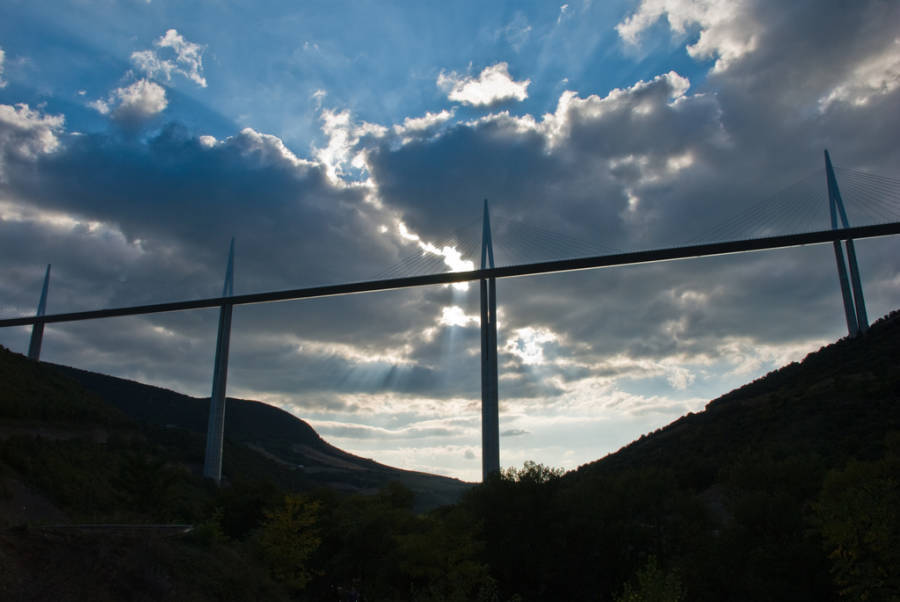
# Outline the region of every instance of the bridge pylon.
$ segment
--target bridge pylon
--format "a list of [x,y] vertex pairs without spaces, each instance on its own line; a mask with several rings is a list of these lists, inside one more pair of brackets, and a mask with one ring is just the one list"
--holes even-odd
[[[487,480],[490,475],[500,471],[499,450],[499,398],[497,344],[496,286],[495,277],[480,279],[481,339],[482,421],[482,450],[483,480]],[[485,198],[483,214],[483,232],[481,262],[481,269],[495,268],[492,244],[488,202]]]
[[[44,328],[44,322],[35,322],[32,328],[32,332],[29,345],[28,358],[39,362]],[[45,314],[49,283],[51,265],[48,264],[46,270],[36,315],[39,317]]]
[[[231,323],[233,305],[225,302],[220,308],[217,339],[209,413],[207,438],[203,472],[204,477],[214,480],[217,484],[221,482],[226,395],[226,389]],[[234,241],[233,237],[230,246],[222,297],[233,297]]]
[[[864,297],[855,250],[854,239],[847,239],[845,243],[847,254],[847,260],[846,265],[840,241],[835,240],[833,243],[849,336],[852,338],[865,333],[869,327]],[[841,195],[828,150],[824,151],[831,226],[833,230],[839,229],[838,222],[838,216],[844,229],[850,227]],[[847,265],[849,265],[849,279],[848,274]]]

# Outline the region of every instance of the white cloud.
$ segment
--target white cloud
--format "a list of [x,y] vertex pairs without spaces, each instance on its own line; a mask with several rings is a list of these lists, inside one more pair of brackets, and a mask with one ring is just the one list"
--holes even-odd
[[[420,236],[410,231],[406,224],[398,220],[397,223],[397,232],[402,240],[416,243],[423,253],[442,257],[445,264],[452,272],[463,271],[470,271],[475,269],[475,264],[470,260],[463,259],[462,253],[456,248],[452,246],[447,246],[439,247],[432,243],[425,240]],[[468,282],[454,283],[453,287],[459,290],[468,290]]]
[[311,97],[313,100],[317,109],[320,109],[324,100],[327,95],[327,91],[322,88],[315,90]]
[[206,47],[188,41],[174,29],[170,29],[153,44],[160,49],[170,49],[174,54],[174,59],[162,58],[158,52],[151,49],[132,52],[131,61],[149,77],[164,77],[168,82],[174,73],[180,74],[204,88],[208,85],[203,73],[202,54]]
[[419,133],[426,133],[434,130],[435,128],[448,121],[454,116],[455,110],[443,110],[437,113],[426,112],[424,116],[415,118],[411,117],[405,118],[402,125],[396,123],[393,127],[394,132],[398,135],[407,135]]
[[462,76],[454,72],[440,74],[437,80],[438,87],[447,92],[450,100],[474,106],[491,106],[502,102],[514,100],[519,101],[525,100],[528,96],[527,89],[530,84],[530,78],[520,82],[514,81],[508,72],[508,64],[503,62],[484,68],[477,78],[469,76]]
[[857,65],[848,79],[842,82],[819,100],[820,110],[824,111],[833,103],[838,102],[845,103],[855,106],[861,106],[867,104],[872,97],[887,94],[900,87],[900,38],[896,38],[881,52],[868,58]]
[[111,111],[109,103],[105,100],[101,99],[97,99],[87,103],[88,107],[92,108],[98,112],[103,115],[108,115]]
[[699,27],[700,35],[695,43],[687,46],[688,54],[696,59],[716,59],[714,71],[724,71],[731,63],[757,48],[762,26],[751,14],[750,3],[738,0],[643,0],[637,10],[616,26],[619,36],[629,45],[639,45],[640,34],[665,17],[672,32],[680,36],[686,35],[691,27]]
[[[314,162],[299,158],[289,149],[279,137],[269,134],[264,134],[248,127],[241,130],[239,134],[227,138],[223,143],[227,148],[236,149],[246,159],[255,159],[254,163],[258,165],[279,165],[292,168],[303,168],[315,165]],[[216,144],[215,137],[205,135],[200,137],[199,142],[204,146],[210,148]]]
[[337,421],[321,421],[312,421],[317,432],[324,436],[345,439],[378,439],[382,440],[397,439],[409,439],[458,436],[467,433],[464,429],[446,424],[440,420],[434,420],[395,429],[391,429],[355,423],[349,423]]
[[7,83],[2,77],[4,66],[5,54],[4,50],[0,47],[0,88],[6,87]]
[[176,67],[175,62],[162,59],[152,50],[148,50],[134,51],[130,57],[133,64],[150,77],[155,77],[162,76],[167,80],[171,80],[171,76]]
[[162,112],[168,105],[165,88],[158,84],[147,79],[140,79],[127,86],[117,88],[110,93],[106,99],[96,99],[87,103],[87,106],[104,115],[110,115],[113,119],[128,125],[136,125]]
[[480,320],[479,316],[470,315],[466,315],[463,308],[455,306],[447,306],[442,308],[442,313],[438,321],[439,325],[465,327],[471,324],[478,324]]
[[40,155],[55,152],[60,146],[59,136],[64,124],[64,115],[46,115],[24,103],[13,105],[0,105],[0,169],[2,169],[4,155],[9,154],[24,159],[33,159]]
[[[165,90],[162,86],[146,79],[141,79],[126,87],[118,88],[111,93],[109,99],[105,104],[107,110],[117,120],[128,122],[140,122],[152,117],[165,109],[168,103]],[[103,114],[103,105],[98,104],[95,108]]]
[[638,81],[627,89],[614,88],[604,98],[593,94],[581,99],[575,91],[565,91],[560,95],[555,113],[545,115],[540,125],[550,144],[554,145],[571,134],[573,119],[599,121],[612,115],[650,117],[656,111],[665,106],[671,107],[686,98],[690,85],[689,79],[673,71],[655,77],[649,81]]
[[506,351],[516,356],[526,365],[542,365],[545,361],[543,344],[557,341],[559,337],[552,331],[542,328],[525,327],[514,330],[507,339],[506,346]]
[[319,162],[325,166],[326,174],[331,182],[338,185],[344,185],[345,166],[349,163],[358,169],[364,167],[364,158],[353,151],[362,138],[369,136],[375,138],[383,137],[389,129],[380,125],[366,122],[356,125],[351,120],[351,116],[349,110],[339,111],[324,109],[319,116],[323,123],[322,128],[323,133],[328,137],[328,144],[323,148],[315,148],[314,153]]

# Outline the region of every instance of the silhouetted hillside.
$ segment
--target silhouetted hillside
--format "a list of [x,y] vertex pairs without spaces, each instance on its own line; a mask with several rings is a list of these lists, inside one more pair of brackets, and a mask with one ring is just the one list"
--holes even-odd
[[[124,598],[215,599],[520,600],[815,601],[900,600],[900,369],[900,313],[874,323],[868,335],[835,343],[709,403],[704,411],[682,418],[604,458],[568,473],[532,463],[467,489],[458,503],[417,515],[411,490],[394,483],[371,495],[337,495],[336,487],[364,492],[399,475],[412,487],[457,486],[450,480],[391,469],[345,453],[323,442],[307,424],[281,411],[253,402],[230,400],[225,460],[226,487],[216,488],[196,475],[202,457],[207,401],[105,376],[29,362],[21,356],[0,350],[0,375],[7,387],[0,395],[0,509],[7,524],[94,522],[187,522],[196,526],[193,535],[171,538],[165,532],[88,534],[57,526],[0,531],[0,557],[13,571],[0,572],[0,595],[13,599],[117,599]],[[64,565],[56,581],[44,582],[46,566]]]
[[[279,464],[282,470],[270,475],[276,482],[293,489],[308,489],[315,486],[325,486],[345,491],[373,492],[393,481],[402,483],[416,494],[416,506],[425,509],[455,502],[469,485],[458,480],[429,474],[392,468],[345,452],[325,442],[309,424],[287,412],[260,402],[229,398],[226,407],[225,436],[227,441],[248,446]],[[170,390],[64,366],[54,366],[63,374],[77,381],[88,390],[117,408],[134,420],[171,429],[183,429],[205,436],[208,417],[209,399],[190,397]],[[226,450],[224,472],[227,478],[231,464]]]
[[703,412],[686,415],[667,426],[645,436],[605,458],[579,468],[579,474],[601,474],[626,466],[649,465],[673,469],[685,483],[696,489],[707,487],[713,482],[721,465],[761,447],[789,455],[816,454],[829,466],[853,456],[862,460],[882,454],[885,434],[900,429],[900,312],[894,312],[873,324],[867,336],[854,339],[845,338],[811,353],[800,363],[794,362],[709,402]]
[[604,458],[561,476],[540,465],[531,465],[469,492],[461,505],[484,522],[479,536],[485,543],[485,558],[504,598],[518,595],[524,600],[693,600],[900,600],[900,428],[900,315],[896,312],[874,324],[864,337],[841,340],[709,403],[703,412],[690,414]]

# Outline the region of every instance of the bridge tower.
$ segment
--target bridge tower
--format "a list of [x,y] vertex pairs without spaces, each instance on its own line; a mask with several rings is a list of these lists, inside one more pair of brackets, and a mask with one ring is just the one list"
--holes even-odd
[[[487,480],[490,475],[500,471],[499,450],[499,404],[497,340],[496,291],[495,277],[480,279],[481,337],[482,422],[482,451],[483,479]],[[485,198],[483,214],[483,234],[481,260],[481,269],[495,268],[488,205]]]
[[[840,241],[835,240],[833,243],[849,335],[852,338],[868,331],[868,321],[863,292],[855,250],[854,241],[848,238],[845,242],[849,267],[849,279]],[[844,229],[850,227],[828,150],[824,151],[825,158],[827,186],[831,224],[833,230],[839,229],[838,222],[838,216]]]
[[[39,362],[44,326],[44,322],[35,322],[32,328],[32,332],[29,345],[28,358]],[[46,270],[36,315],[39,317],[45,314],[51,266],[49,263]]]
[[[225,410],[226,399],[225,394],[226,388],[231,322],[233,305],[227,302],[222,304],[220,311],[210,405],[207,437],[203,473],[204,477],[214,480],[218,485],[221,481]],[[231,239],[222,297],[233,297],[234,238]]]

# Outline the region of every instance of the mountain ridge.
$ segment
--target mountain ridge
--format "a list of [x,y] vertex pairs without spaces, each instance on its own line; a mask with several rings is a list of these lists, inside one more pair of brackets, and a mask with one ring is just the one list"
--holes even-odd
[[[471,484],[452,478],[423,472],[406,470],[381,464],[372,459],[360,457],[340,449],[324,440],[307,422],[285,411],[262,402],[229,397],[226,404],[225,441],[242,445],[279,464],[283,470],[269,474],[291,489],[324,486],[347,492],[373,493],[393,481],[400,482],[416,494],[418,507],[423,510],[455,502]],[[204,436],[207,428],[209,398],[192,397],[165,388],[58,364],[41,363],[58,373],[75,381],[88,392],[98,397],[132,420],[167,429],[180,429]],[[229,459],[225,450],[224,478],[229,478]],[[192,467],[199,472],[199,461]]]

